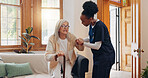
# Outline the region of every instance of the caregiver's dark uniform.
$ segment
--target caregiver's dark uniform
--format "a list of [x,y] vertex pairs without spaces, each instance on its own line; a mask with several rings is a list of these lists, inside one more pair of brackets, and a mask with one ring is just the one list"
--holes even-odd
[[115,52],[111,42],[108,30],[105,24],[101,21],[97,21],[94,27],[92,29],[92,27],[90,24],[89,33],[90,43],[94,43],[100,41],[102,41],[101,48],[100,46],[99,50],[91,49],[91,50],[93,54],[93,69],[92,78],[109,78],[109,75],[111,68],[115,61]]

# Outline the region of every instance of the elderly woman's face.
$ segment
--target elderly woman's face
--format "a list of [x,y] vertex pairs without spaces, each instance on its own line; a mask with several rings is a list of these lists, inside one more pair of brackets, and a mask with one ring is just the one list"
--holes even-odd
[[69,26],[67,22],[64,22],[61,26],[59,30],[60,35],[61,34],[65,34],[66,36],[69,30]]

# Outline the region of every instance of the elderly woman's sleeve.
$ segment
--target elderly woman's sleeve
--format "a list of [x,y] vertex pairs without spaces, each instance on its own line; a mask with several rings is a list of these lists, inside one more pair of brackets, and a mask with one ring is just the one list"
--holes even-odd
[[45,57],[47,61],[57,61],[55,60],[56,54],[53,49],[53,47],[50,41],[49,40],[46,48],[46,50]]

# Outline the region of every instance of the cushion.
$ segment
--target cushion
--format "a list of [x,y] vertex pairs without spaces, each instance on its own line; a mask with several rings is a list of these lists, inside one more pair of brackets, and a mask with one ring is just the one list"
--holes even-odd
[[13,77],[14,78],[52,78],[50,74],[35,74],[31,75],[23,76]]
[[28,63],[25,63],[21,64],[6,64],[7,76],[8,77],[13,77],[17,76],[28,75],[33,74],[31,68],[30,69],[30,64]]
[[6,64],[15,64],[13,63],[0,63],[0,77],[3,77],[7,75],[7,72],[5,68]]
[[0,63],[0,77],[2,77],[6,76],[5,64],[4,63]]
[[3,63],[1,56],[0,58],[0,63]]

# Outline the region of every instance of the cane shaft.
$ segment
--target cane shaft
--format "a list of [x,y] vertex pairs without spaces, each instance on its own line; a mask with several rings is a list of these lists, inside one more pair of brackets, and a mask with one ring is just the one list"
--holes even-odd
[[65,62],[66,64],[65,60],[65,56],[63,56],[64,63],[63,64],[63,78],[65,78]]

